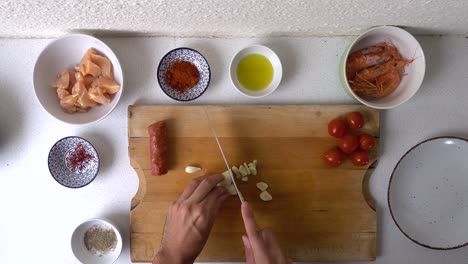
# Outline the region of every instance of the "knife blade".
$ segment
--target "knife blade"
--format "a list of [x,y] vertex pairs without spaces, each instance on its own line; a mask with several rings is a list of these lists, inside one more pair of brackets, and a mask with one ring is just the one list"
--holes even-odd
[[215,139],[218,146],[218,148],[221,154],[225,164],[227,168],[233,184],[238,195],[240,202],[243,203],[244,199],[241,193],[238,188],[233,174],[221,145],[217,134],[213,124],[207,111],[204,107],[203,109],[210,127]]

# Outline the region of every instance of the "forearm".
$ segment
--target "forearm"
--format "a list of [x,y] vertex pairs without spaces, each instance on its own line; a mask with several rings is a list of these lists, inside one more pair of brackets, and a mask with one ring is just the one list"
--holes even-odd
[[194,261],[187,261],[182,259],[178,256],[176,254],[170,255],[172,254],[166,254],[165,252],[161,251],[159,251],[153,260],[153,264],[193,264]]

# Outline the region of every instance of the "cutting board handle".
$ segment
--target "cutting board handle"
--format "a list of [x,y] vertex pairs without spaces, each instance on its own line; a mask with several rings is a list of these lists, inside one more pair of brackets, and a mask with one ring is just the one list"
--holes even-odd
[[145,176],[143,171],[140,167],[137,161],[131,158],[130,157],[130,161],[131,165],[135,170],[138,176],[139,181],[138,188],[138,189],[131,201],[131,210],[135,209],[140,203],[145,195],[146,191],[146,181]]

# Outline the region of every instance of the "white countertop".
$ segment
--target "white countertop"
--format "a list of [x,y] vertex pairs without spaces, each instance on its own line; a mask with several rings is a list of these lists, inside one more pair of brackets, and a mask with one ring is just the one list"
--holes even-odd
[[[315,104],[356,103],[344,91],[339,83],[337,68],[342,51],[354,37],[317,38],[257,38],[235,39],[196,38],[103,38],[120,59],[126,81],[122,98],[113,113],[97,124],[78,126],[64,124],[50,116],[41,108],[33,93],[32,74],[35,60],[50,39],[0,39],[0,206],[2,213],[0,224],[0,263],[76,263],[70,247],[70,236],[76,226],[84,220],[95,217],[108,218],[117,224],[124,237],[123,252],[116,263],[130,263],[129,238],[129,219],[130,201],[137,188],[137,177],[129,163],[127,148],[127,106],[133,104],[175,104],[161,91],[156,79],[156,72],[159,61],[166,52],[180,46],[192,47],[204,54],[212,68],[212,80],[208,90],[194,104]],[[468,137],[468,39],[461,36],[417,37],[425,51],[427,62],[426,76],[422,87],[410,101],[393,110],[383,111],[381,115],[381,155],[379,164],[370,181],[372,193],[378,205],[377,263],[466,263],[468,259],[468,247],[447,251],[431,250],[414,244],[397,229],[390,216],[387,204],[387,185],[392,170],[399,158],[413,145],[427,138],[444,135]],[[276,51],[283,63],[284,75],[280,87],[270,96],[255,100],[244,97],[236,92],[229,80],[228,69],[231,57],[240,49],[251,44],[264,44]],[[100,153],[102,165],[100,173],[93,183],[81,189],[68,189],[58,184],[50,175],[47,165],[47,155],[52,145],[60,138],[72,135],[82,136],[91,141]]]

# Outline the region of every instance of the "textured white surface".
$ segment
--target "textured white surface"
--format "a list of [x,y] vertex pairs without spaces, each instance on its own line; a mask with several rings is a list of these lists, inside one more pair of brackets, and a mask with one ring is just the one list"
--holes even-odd
[[133,34],[188,36],[214,36],[329,35],[356,34],[371,26],[388,24],[410,27],[409,31],[428,34],[468,34],[468,6],[465,0],[442,1],[438,0],[374,0],[356,0],[352,1],[332,0],[326,1],[292,0],[287,1],[281,0],[180,0],[176,1],[162,0],[62,0],[52,1],[2,0],[0,6],[0,36],[25,37],[40,37],[55,36],[64,32],[72,32],[77,31],[101,34],[120,34],[126,36]]
[[[121,61],[126,81],[126,88],[119,104],[112,114],[99,123],[77,127],[64,124],[51,117],[42,109],[34,96],[31,77],[35,59],[50,40],[0,40],[0,178],[0,206],[2,213],[0,228],[0,263],[76,263],[70,248],[70,237],[75,227],[87,218],[104,217],[116,223],[124,238],[123,251],[117,263],[129,263],[129,216],[130,200],[137,188],[137,176],[129,164],[127,148],[127,108],[129,104],[142,103],[160,104],[175,103],[160,91],[156,78],[157,65],[164,54],[175,47],[186,46],[193,47],[205,55],[211,66],[213,79],[207,92],[193,103],[233,103],[238,104],[283,103],[354,103],[341,87],[337,74],[340,54],[351,41],[351,37],[329,38],[267,38],[229,39],[129,38],[103,39],[114,51]],[[390,217],[386,200],[388,181],[393,168],[402,154],[416,143],[433,136],[450,135],[468,137],[468,114],[466,110],[468,73],[468,39],[461,37],[417,37],[426,53],[427,66],[425,82],[413,99],[397,108],[381,112],[381,156],[379,164],[370,180],[371,191],[378,205],[377,263],[390,264],[429,263],[465,263],[468,258],[468,247],[450,251],[434,251],[416,245],[399,232]],[[231,57],[240,49],[251,44],[264,44],[275,50],[283,62],[284,72],[283,81],[274,93],[262,99],[251,99],[244,97],[234,90],[228,76],[228,68]],[[74,190],[68,189],[55,182],[49,173],[46,160],[50,148],[58,139],[70,135],[83,136],[92,142],[101,154],[102,169],[95,181],[85,188]]]

